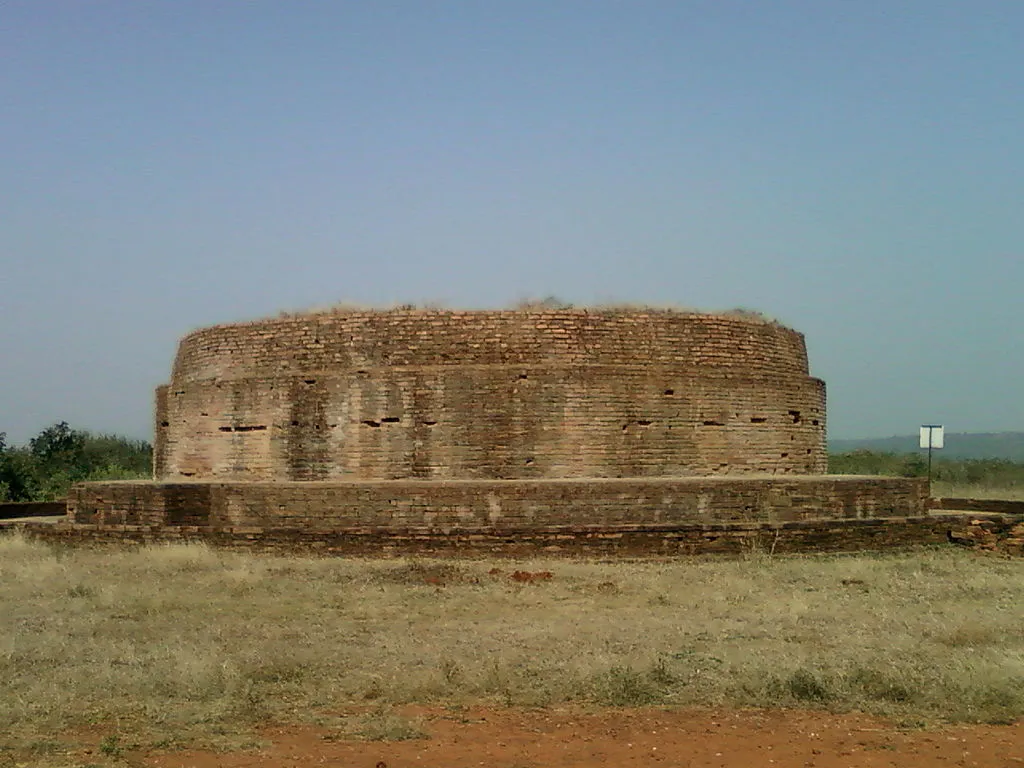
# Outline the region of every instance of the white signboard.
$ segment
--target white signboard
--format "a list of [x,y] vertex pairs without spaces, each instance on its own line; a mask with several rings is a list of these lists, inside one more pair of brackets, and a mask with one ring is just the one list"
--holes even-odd
[[939,449],[943,448],[944,442],[944,427],[941,425],[922,425],[920,429],[920,448],[925,449]]

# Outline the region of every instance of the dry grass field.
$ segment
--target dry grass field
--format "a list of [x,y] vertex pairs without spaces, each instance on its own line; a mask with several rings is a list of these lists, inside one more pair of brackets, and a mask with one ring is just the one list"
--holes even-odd
[[243,743],[258,723],[318,723],[370,738],[416,737],[417,723],[393,713],[397,705],[632,706],[803,707],[882,714],[910,723],[1011,721],[1024,715],[1024,562],[947,548],[881,555],[632,561],[537,560],[533,562],[285,558],[179,545],[129,549],[61,549],[5,534],[0,544],[0,755],[47,746],[59,734],[104,727],[109,758],[124,746]]

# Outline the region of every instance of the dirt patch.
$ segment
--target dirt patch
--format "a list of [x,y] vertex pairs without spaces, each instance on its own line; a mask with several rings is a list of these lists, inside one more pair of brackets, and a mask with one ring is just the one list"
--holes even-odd
[[295,726],[267,728],[262,734],[265,746],[257,750],[221,754],[193,751],[138,756],[143,764],[159,768],[268,768],[317,764],[375,768],[405,768],[409,766],[444,766],[448,768],[534,768],[584,766],[758,766],[820,768],[894,766],[963,766],[1024,768],[1024,722],[1006,726],[958,726],[939,729],[903,729],[890,722],[865,716],[796,711],[608,710],[592,713],[556,710],[529,711],[474,708],[456,712],[438,709],[404,709],[404,716],[417,723],[426,737],[391,741],[351,740],[329,729]]

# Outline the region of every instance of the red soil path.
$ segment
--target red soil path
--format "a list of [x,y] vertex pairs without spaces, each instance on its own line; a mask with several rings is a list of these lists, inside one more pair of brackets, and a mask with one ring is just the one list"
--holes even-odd
[[268,728],[261,734],[266,745],[260,750],[221,754],[199,751],[156,753],[137,756],[143,764],[159,768],[272,768],[315,765],[361,768],[528,768],[610,766],[702,767],[707,766],[764,766],[768,768],[866,768],[898,766],[964,766],[1024,768],[1024,723],[1006,726],[948,726],[940,729],[908,730],[872,717],[796,711],[606,710],[593,713],[552,710],[533,711],[478,708],[456,713],[439,709],[406,711],[418,719],[429,738],[396,742],[339,741],[324,729],[291,726]]

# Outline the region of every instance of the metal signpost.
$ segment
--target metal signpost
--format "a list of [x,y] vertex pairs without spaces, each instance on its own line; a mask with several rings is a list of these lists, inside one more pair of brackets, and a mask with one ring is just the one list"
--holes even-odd
[[929,489],[931,484],[932,466],[932,449],[942,449],[944,445],[944,429],[943,425],[922,425],[920,428],[920,449],[928,448],[928,475]]

